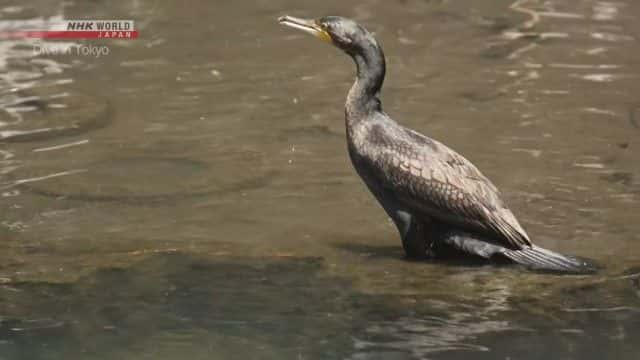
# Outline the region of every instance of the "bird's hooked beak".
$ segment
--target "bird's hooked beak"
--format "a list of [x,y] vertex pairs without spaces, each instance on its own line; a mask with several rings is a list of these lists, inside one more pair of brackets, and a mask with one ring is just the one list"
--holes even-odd
[[278,18],[279,23],[290,27],[298,29],[311,34],[320,39],[326,42],[333,43],[332,39],[330,34],[325,30],[314,20],[310,20],[302,19],[290,16],[283,16]]

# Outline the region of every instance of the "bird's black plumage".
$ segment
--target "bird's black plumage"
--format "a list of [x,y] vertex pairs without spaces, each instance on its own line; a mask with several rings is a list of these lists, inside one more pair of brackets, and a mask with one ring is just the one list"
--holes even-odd
[[356,79],[347,96],[345,111],[348,151],[355,169],[398,228],[406,254],[412,257],[425,257],[437,254],[438,250],[448,247],[461,252],[489,259],[499,257],[536,269],[579,273],[594,270],[589,264],[579,259],[554,253],[533,245],[527,234],[503,200],[498,189],[466,158],[439,142],[398,124],[382,110],[379,95],[385,76],[385,59],[382,49],[371,33],[352,20],[340,17],[325,17],[314,20],[304,20],[286,16],[279,19],[281,23],[303,30],[335,45],[354,59],[357,69]]

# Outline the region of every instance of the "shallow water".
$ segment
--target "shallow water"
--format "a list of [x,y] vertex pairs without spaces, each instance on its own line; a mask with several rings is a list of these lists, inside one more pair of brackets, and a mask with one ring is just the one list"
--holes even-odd
[[[111,49],[106,57],[34,55],[32,41],[0,40],[0,240],[0,359],[241,359],[497,359],[635,359],[640,349],[640,99],[639,2],[630,1],[455,1],[440,0],[364,1],[356,5],[340,1],[308,2],[290,1],[222,2],[141,0],[118,5],[103,1],[58,3],[43,1],[5,1],[0,9],[0,30],[7,20],[35,21],[83,18],[133,18],[141,32],[140,40],[91,42]],[[376,33],[388,56],[388,75],[382,98],[386,111],[398,121],[446,143],[468,157],[499,186],[524,227],[538,245],[596,260],[605,268],[595,276],[563,277],[531,273],[517,269],[442,262],[421,263],[404,260],[396,231],[350,167],[344,143],[343,103],[354,74],[349,58],[324,44],[279,26],[274,19],[285,13],[305,17],[334,14],[354,17]]]

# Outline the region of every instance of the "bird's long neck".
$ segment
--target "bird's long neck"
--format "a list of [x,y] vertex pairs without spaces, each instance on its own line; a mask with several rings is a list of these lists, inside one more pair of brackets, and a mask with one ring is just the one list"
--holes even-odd
[[352,125],[365,119],[370,115],[372,111],[380,111],[382,107],[378,98],[384,80],[386,68],[384,55],[381,49],[374,39],[367,42],[361,47],[349,54],[355,61],[357,68],[357,74],[356,79],[348,94],[345,109],[346,111],[347,125]]

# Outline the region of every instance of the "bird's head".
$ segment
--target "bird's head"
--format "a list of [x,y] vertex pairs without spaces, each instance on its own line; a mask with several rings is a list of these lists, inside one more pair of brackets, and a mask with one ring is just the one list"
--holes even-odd
[[373,45],[379,47],[371,34],[365,29],[354,21],[346,18],[335,16],[327,16],[312,20],[301,19],[290,16],[281,16],[278,20],[281,24],[298,29],[311,34],[320,39],[330,43],[341,49],[351,55],[364,50],[364,48]]

